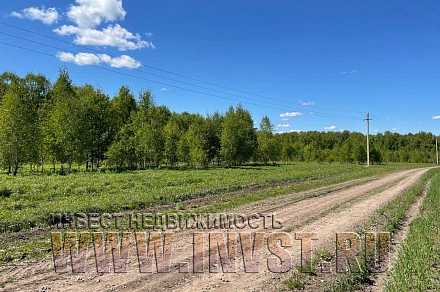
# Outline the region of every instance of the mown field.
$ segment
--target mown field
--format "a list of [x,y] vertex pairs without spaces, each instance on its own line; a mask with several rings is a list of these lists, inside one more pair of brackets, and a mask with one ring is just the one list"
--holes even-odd
[[399,164],[383,165],[367,168],[360,165],[340,164],[297,163],[290,165],[232,168],[228,170],[223,168],[202,170],[151,170],[122,173],[82,173],[65,176],[33,175],[13,177],[0,174],[0,222],[4,224],[30,223],[32,226],[46,223],[51,213],[68,212],[116,212],[127,210],[143,209],[154,206],[179,202],[193,198],[225,193],[257,186],[268,186],[281,183],[300,184],[306,182],[325,182],[330,179],[335,182],[379,174],[401,168],[413,167],[417,165]]

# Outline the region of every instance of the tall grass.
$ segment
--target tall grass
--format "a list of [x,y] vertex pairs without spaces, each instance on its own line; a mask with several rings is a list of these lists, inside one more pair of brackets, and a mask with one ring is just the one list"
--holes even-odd
[[385,291],[440,291],[440,191],[440,174],[437,174],[432,181],[431,187],[423,204],[420,215],[411,225],[408,235],[399,253],[399,257],[393,269],[389,280],[386,284]]
[[[362,235],[365,231],[382,231],[394,233],[400,228],[401,224],[410,208],[417,200],[424,191],[429,180],[434,176],[439,176],[440,174],[437,169],[432,169],[425,174],[419,182],[389,202],[381,208],[377,210],[367,223],[360,227],[359,231]],[[372,284],[371,271],[368,263],[365,258],[361,258],[362,269],[358,271],[350,273],[334,275],[329,277],[328,282],[324,284],[324,290],[335,292],[358,291],[362,290],[367,286]],[[424,291],[422,290],[407,290],[403,289],[402,291]]]
[[116,212],[127,210],[143,209],[148,207],[179,202],[192,198],[208,196],[214,194],[225,194],[231,191],[243,189],[252,186],[269,186],[273,183],[288,182],[292,184],[313,181],[321,181],[332,177],[335,182],[379,174],[402,167],[401,165],[365,167],[360,165],[340,164],[299,163],[292,165],[288,165],[260,167],[248,167],[233,169],[183,170],[152,170],[131,172],[119,174],[113,173],[81,173],[68,176],[26,176],[12,177],[0,174],[0,189],[4,195],[0,197],[0,223],[31,225],[44,224],[51,213],[84,212]]

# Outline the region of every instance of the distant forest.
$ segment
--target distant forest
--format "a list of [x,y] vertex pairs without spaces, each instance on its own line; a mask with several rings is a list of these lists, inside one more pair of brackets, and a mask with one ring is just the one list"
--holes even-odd
[[[67,71],[62,69],[54,85],[43,75],[29,74],[22,78],[8,71],[0,76],[0,166],[14,176],[25,163],[34,171],[43,171],[46,167],[63,174],[72,172],[72,165],[83,165],[87,171],[105,168],[119,171],[161,167],[208,167],[212,165],[232,167],[251,162],[265,164],[280,161],[310,161],[364,163],[366,159],[365,137],[362,133],[342,132],[306,132],[274,134],[272,125],[268,117],[263,118],[257,130],[250,112],[241,106],[231,107],[224,113],[216,113],[206,116],[190,113],[174,113],[164,106],[154,104],[151,92],[144,91],[136,98],[128,87],[122,86],[117,95],[111,98],[103,92],[90,85],[77,86],[73,84]],[[371,158],[374,163],[391,162],[403,162],[432,163],[435,157],[435,143],[433,134],[425,133],[402,135],[396,133],[387,132],[371,136]]]

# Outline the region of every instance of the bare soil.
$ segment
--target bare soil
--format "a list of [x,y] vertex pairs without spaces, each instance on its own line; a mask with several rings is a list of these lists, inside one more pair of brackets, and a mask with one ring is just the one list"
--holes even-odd
[[[283,226],[282,230],[290,233],[297,232],[316,232],[319,236],[319,240],[313,245],[315,249],[329,245],[332,241],[336,232],[354,231],[356,226],[364,222],[379,208],[417,182],[428,169],[418,169],[396,172],[371,181],[355,182],[300,193],[296,193],[273,199],[266,200],[241,207],[231,211],[231,213],[246,214],[255,214],[260,213],[273,214],[277,220],[281,221]],[[278,291],[281,287],[281,280],[286,278],[288,274],[275,274],[265,270],[258,273],[245,273],[240,266],[237,273],[180,273],[176,272],[166,273],[140,274],[136,269],[136,257],[132,256],[129,263],[133,269],[123,274],[100,274],[93,272],[82,274],[58,274],[53,271],[52,262],[48,260],[22,267],[10,268],[0,271],[0,281],[3,285],[5,291],[206,291],[210,290],[221,291]],[[193,250],[193,239],[191,231],[181,231],[174,235],[175,240],[172,244],[173,248],[173,262],[185,262],[192,258]],[[294,260],[299,260],[300,242],[296,240],[289,250],[294,256]],[[247,228],[239,232],[252,232],[259,231]],[[268,251],[262,254],[269,256]],[[207,269],[209,263],[204,263]]]
[[377,274],[374,280],[374,284],[366,288],[367,291],[376,292],[383,291],[384,288],[389,275],[399,256],[400,249],[407,236],[410,229],[410,226],[414,219],[416,219],[419,215],[422,204],[429,190],[430,183],[428,183],[422,195],[418,199],[416,203],[409,209],[404,220],[399,227],[399,230],[393,234],[390,258],[387,269],[388,273],[383,273]]

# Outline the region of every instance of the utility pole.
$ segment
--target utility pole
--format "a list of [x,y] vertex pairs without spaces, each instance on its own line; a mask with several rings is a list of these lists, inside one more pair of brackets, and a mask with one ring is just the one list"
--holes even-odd
[[436,160],[438,166],[439,164],[439,159],[438,144],[438,138],[436,135]]
[[369,137],[370,121],[371,121],[369,112],[366,113],[366,118],[364,120],[366,121],[367,131],[366,139],[367,147],[367,167],[371,166],[370,165],[370,152],[369,141]]

